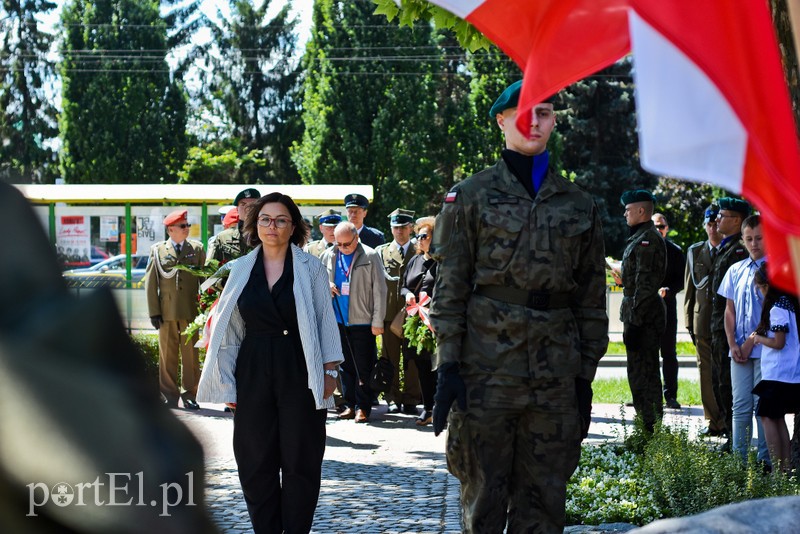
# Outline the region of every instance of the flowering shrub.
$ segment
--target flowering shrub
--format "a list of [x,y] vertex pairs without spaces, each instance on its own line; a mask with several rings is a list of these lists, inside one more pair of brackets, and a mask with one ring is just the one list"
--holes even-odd
[[712,443],[690,439],[687,429],[659,426],[652,435],[644,432],[639,422],[632,432],[623,426],[622,444],[614,442],[584,446],[578,468],[568,483],[566,508],[567,524],[592,524],[624,522],[642,525],[662,518],[692,515],[720,506],[745,500],[800,494],[800,485],[797,478],[780,475],[766,476],[752,454],[747,466],[743,466],[736,455],[718,453]]
[[642,525],[663,517],[646,477],[641,476],[641,464],[637,455],[618,444],[607,443],[595,446],[584,446],[582,452],[579,466],[568,483],[566,508],[567,524],[596,524],[614,522],[624,522]]

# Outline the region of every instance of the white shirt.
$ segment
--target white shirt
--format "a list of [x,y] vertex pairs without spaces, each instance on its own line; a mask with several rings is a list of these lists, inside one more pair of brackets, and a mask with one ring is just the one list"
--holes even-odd
[[[752,332],[757,328],[761,315],[763,297],[753,282],[755,272],[762,263],[766,261],[766,257],[756,260],[746,259],[732,265],[726,273],[718,289],[718,294],[733,301],[735,309],[735,335],[736,343],[741,346]],[[762,345],[755,345],[749,358],[760,358]]]
[[783,349],[777,350],[763,345],[761,360],[761,368],[762,380],[769,380],[792,383],[800,383],[800,343],[796,320],[796,311],[788,299],[781,297],[770,310],[770,327],[766,337],[775,338],[775,331],[786,331],[786,341]]

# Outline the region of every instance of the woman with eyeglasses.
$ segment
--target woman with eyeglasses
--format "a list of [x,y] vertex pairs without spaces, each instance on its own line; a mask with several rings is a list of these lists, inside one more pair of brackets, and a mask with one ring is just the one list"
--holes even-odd
[[280,193],[273,193],[260,198],[247,213],[243,229],[244,240],[255,249],[230,264],[230,274],[218,303],[198,392],[198,400],[225,404],[234,409],[233,447],[248,512],[255,532],[310,532],[321,483],[321,469],[326,440],[325,423],[328,408],[332,408],[338,365],[343,359],[337,326],[331,306],[327,272],[320,260],[301,250],[311,232],[292,199]]
[[[416,235],[416,254],[409,262],[406,268],[401,291],[401,297],[405,298],[406,304],[411,305],[417,303],[421,293],[425,292],[432,300],[438,268],[438,264],[430,255],[429,250],[435,224],[435,217],[424,217],[417,220],[414,230]],[[411,355],[417,366],[423,405],[423,411],[416,421],[417,426],[426,426],[432,423],[433,409],[437,375],[432,369],[432,355],[430,351],[424,350],[417,355],[415,349],[411,349]]]

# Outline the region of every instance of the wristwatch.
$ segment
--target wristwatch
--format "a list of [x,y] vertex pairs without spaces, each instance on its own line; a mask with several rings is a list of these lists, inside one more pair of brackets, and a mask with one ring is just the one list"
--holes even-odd
[[331,376],[332,378],[337,379],[339,374],[339,372],[337,370],[333,369],[328,369],[324,371],[325,375]]

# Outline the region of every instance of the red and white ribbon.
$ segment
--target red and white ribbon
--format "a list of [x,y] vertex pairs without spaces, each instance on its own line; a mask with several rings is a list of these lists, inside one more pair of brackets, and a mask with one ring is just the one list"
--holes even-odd
[[411,304],[406,307],[406,311],[409,316],[412,316],[418,314],[423,323],[429,328],[431,332],[435,332],[430,321],[429,310],[427,306],[430,303],[431,299],[424,290],[420,294],[420,298],[416,304]]

